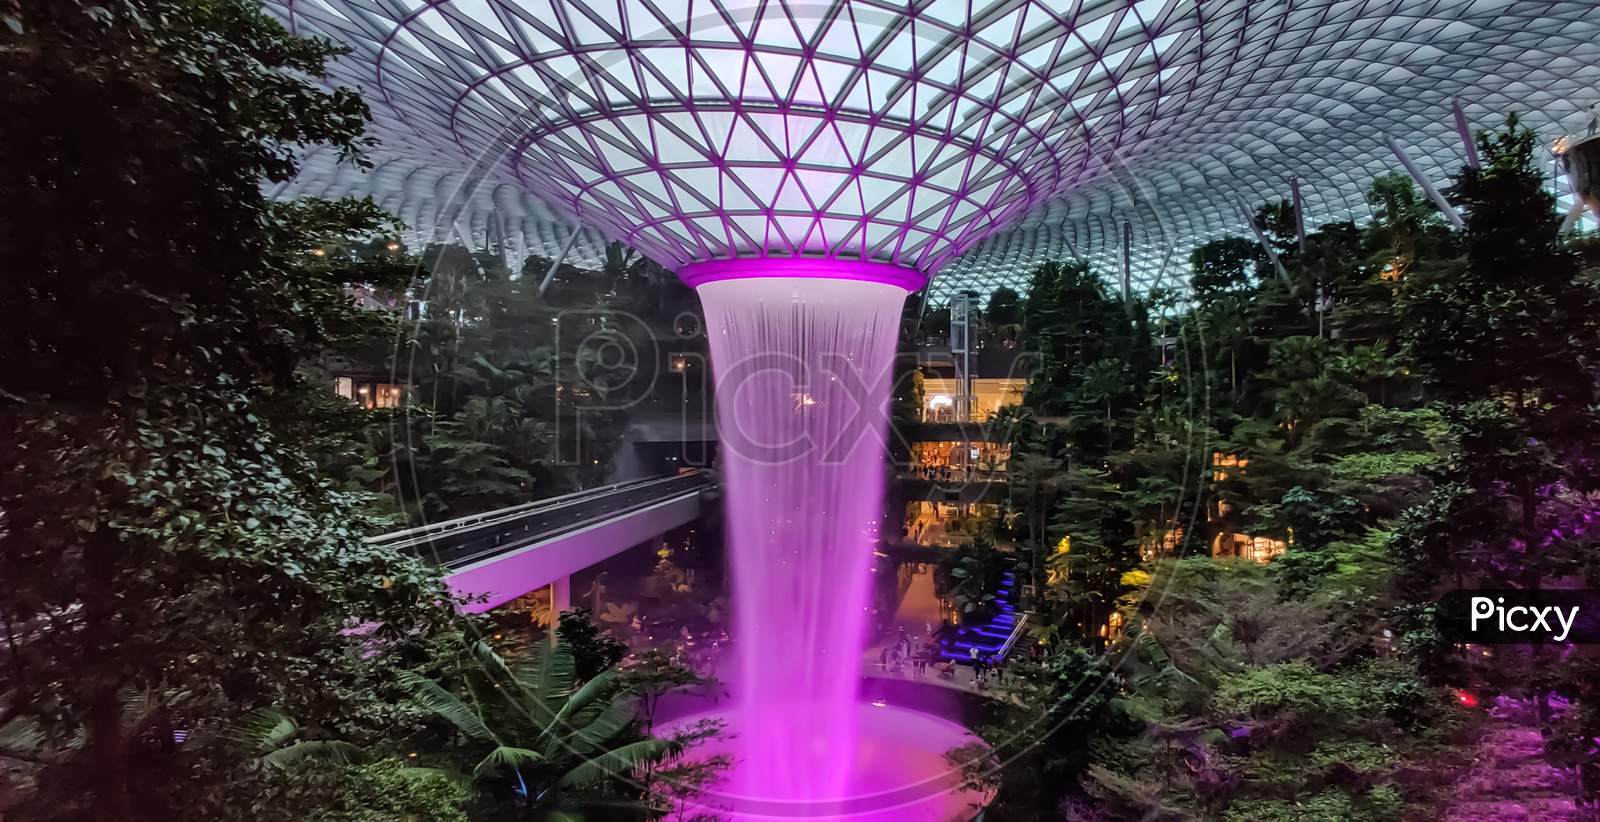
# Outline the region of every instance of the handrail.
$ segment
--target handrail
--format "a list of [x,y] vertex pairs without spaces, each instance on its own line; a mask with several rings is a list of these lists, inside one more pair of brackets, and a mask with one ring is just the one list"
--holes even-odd
[[1030,616],[1026,613],[1021,613],[1013,630],[1001,647],[997,653],[996,658],[1001,660],[1005,659],[1009,652],[1017,641],[1028,622]]
[[629,480],[532,501],[504,508],[374,536],[366,539],[367,544],[385,544],[410,541],[416,538],[495,524],[579,500],[598,499],[621,490],[633,490],[654,484],[672,481],[684,477],[704,474],[703,469],[692,469],[675,475]]
[[674,475],[624,483],[509,508],[426,527],[412,529],[371,539],[395,548],[429,556],[436,562],[447,567],[454,567],[533,542],[554,538],[590,524],[616,518],[650,506],[700,493],[714,481],[712,475],[705,471],[695,470]]
[[[537,534],[537,538],[542,541],[556,538],[600,522],[627,515],[646,508],[680,499],[699,492],[701,488],[692,488],[670,497],[641,501],[623,508],[608,511],[586,519],[566,524]],[[485,557],[497,555],[510,549],[498,541],[486,550],[450,558],[441,562],[444,567],[453,569],[471,564]]]

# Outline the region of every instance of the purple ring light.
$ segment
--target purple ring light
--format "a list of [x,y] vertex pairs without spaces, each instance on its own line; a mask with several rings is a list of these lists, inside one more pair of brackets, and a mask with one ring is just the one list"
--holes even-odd
[[753,257],[692,262],[679,267],[678,276],[685,284],[696,288],[703,284],[717,281],[763,278],[809,278],[874,282],[896,286],[910,293],[921,289],[928,281],[928,275],[914,269],[882,262],[828,258]]

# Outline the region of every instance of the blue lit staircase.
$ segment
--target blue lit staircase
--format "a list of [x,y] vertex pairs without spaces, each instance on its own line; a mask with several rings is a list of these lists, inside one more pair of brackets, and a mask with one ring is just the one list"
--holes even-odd
[[975,648],[992,662],[999,662],[1009,648],[1008,643],[1016,629],[1021,617],[1016,609],[1016,581],[1014,571],[1006,571],[1001,576],[1001,581],[995,592],[996,606],[992,616],[982,621],[966,622],[941,636],[938,660],[964,664],[971,664],[971,649]]

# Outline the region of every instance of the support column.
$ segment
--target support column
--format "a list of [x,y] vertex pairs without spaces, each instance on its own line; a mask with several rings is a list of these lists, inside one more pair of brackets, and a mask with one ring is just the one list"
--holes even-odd
[[1459,231],[1465,227],[1463,220],[1459,214],[1443,195],[1424,175],[1398,143],[1392,136],[1385,135],[1385,140],[1388,146],[1407,171],[1433,202],[1447,220]]
[[551,619],[549,636],[552,647],[556,642],[560,616],[564,612],[571,610],[571,575],[564,575],[552,581],[549,587],[551,607]]
[[1456,127],[1462,141],[1467,165],[1472,168],[1476,169],[1480,167],[1480,160],[1462,104],[1459,98],[1452,98],[1452,111]]
[[1121,225],[1122,274],[1121,279],[1121,292],[1124,303],[1131,302],[1131,261],[1132,229],[1130,221],[1124,220]]

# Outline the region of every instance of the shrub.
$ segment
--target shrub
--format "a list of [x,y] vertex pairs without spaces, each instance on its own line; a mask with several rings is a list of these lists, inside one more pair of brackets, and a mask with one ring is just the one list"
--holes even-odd
[[1393,750],[1385,746],[1366,741],[1343,740],[1321,742],[1310,754],[1310,761],[1321,768],[1341,764],[1361,773],[1371,773],[1388,769],[1397,761],[1397,755]]
[[1343,678],[1320,672],[1304,661],[1296,661],[1254,668],[1222,679],[1213,706],[1222,714],[1259,720],[1293,719],[1321,724],[1341,725],[1359,709],[1361,703]]

